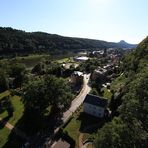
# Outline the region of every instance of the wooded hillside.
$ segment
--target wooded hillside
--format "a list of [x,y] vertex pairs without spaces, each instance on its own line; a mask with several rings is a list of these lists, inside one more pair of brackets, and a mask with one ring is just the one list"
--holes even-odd
[[119,47],[126,48],[129,46],[118,43],[109,42],[98,40],[87,39],[79,38],[65,37],[53,34],[51,34],[40,32],[32,32],[32,33],[14,29],[10,28],[4,28],[0,27],[0,54],[13,54],[18,53],[16,54],[29,53],[44,52],[48,52],[51,54],[56,54],[63,53],[69,51],[73,51],[73,50],[77,51],[80,49],[103,48],[116,47],[121,48]]
[[126,55],[122,62],[121,67],[121,73],[120,77],[115,80],[117,85],[122,83],[118,89],[119,90],[113,90],[115,94],[119,93],[118,97],[114,94],[110,103],[110,108],[112,112],[117,114],[112,114],[113,116],[112,121],[106,124],[103,128],[98,131],[97,137],[95,141],[95,147],[98,148],[104,148],[108,147],[113,148],[146,148],[148,145],[148,37],[142,41],[135,50],[128,55]]

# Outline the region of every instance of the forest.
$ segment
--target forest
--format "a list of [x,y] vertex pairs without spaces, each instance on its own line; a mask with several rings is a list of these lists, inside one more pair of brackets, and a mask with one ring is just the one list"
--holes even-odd
[[89,50],[98,48],[101,49],[114,47],[112,48],[131,48],[136,46],[137,45],[128,44],[124,44],[120,42],[119,43],[109,42],[98,40],[80,38],[68,37],[66,37],[54,34],[50,34],[42,32],[27,32],[19,30],[14,29],[9,27],[0,27],[0,55],[13,55],[13,56],[22,54],[37,53],[42,53],[59,54],[65,54],[70,51],[74,51],[77,52],[80,50],[85,49],[89,49]]
[[98,132],[95,136],[95,148],[108,148],[106,147],[114,148],[134,148],[132,147],[141,148],[146,148],[148,145],[148,37],[146,37],[138,46],[136,49],[124,57],[120,65],[121,71],[121,75],[115,80],[113,89],[114,95],[113,95],[109,106],[112,112],[112,117],[111,121],[105,124]]

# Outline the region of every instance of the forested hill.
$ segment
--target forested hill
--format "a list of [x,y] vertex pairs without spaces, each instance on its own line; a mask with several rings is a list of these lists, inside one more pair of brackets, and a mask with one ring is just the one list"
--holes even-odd
[[124,46],[118,43],[109,42],[98,40],[87,39],[79,38],[65,37],[53,34],[49,34],[41,32],[32,32],[32,33],[14,29],[10,28],[4,28],[0,27],[0,54],[22,53],[37,52],[47,52],[47,51],[54,54],[61,53],[66,51],[82,49],[101,48],[118,47],[118,48],[122,47],[127,48],[127,45]]
[[148,144],[148,37],[142,41],[134,51],[124,57],[121,66],[121,75],[111,84],[111,88],[114,93],[112,98],[110,101],[109,107],[112,113],[112,121],[107,123],[103,128],[99,130],[97,135],[95,137],[95,148],[104,148],[108,147],[113,148],[147,148]]
[[117,43],[119,44],[121,48],[134,48],[138,45],[134,44],[130,44],[126,42],[123,40],[122,40],[119,42]]

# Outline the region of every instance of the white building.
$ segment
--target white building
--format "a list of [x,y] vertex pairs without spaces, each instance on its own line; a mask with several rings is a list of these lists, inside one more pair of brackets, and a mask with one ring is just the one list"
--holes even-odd
[[101,98],[101,97],[90,94],[87,94],[83,103],[83,110],[84,112],[93,116],[101,118],[104,117],[105,112],[107,107],[107,99]]
[[74,60],[77,61],[84,62],[88,60],[90,58],[85,56],[81,56],[79,57],[74,57]]

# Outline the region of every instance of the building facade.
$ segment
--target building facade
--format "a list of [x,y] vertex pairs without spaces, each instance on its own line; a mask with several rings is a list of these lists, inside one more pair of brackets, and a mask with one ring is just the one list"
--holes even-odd
[[86,113],[96,117],[103,118],[107,107],[107,99],[99,97],[100,96],[96,96],[91,94],[87,94],[83,103],[83,111]]
[[84,77],[83,73],[78,71],[74,71],[71,76],[71,83],[75,85],[79,85],[83,84],[83,81]]

